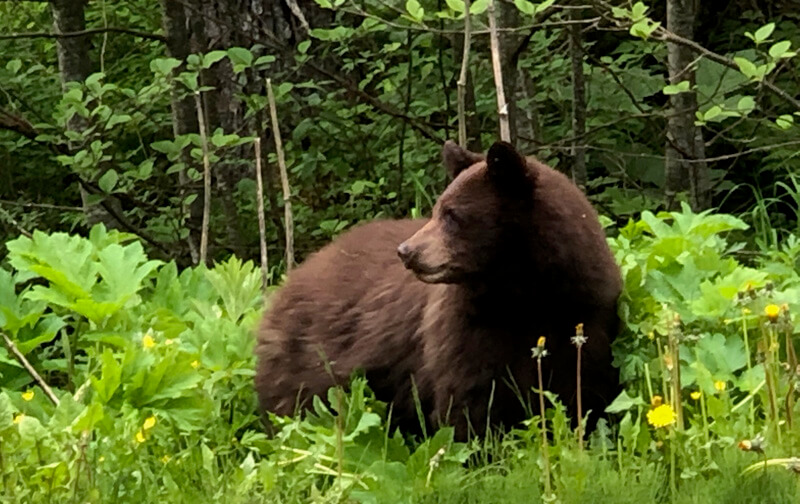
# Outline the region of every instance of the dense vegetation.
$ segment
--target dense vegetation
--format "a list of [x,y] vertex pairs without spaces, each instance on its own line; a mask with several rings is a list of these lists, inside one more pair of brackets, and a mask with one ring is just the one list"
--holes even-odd
[[[461,0],[268,2],[115,0],[0,3],[0,334],[0,502],[531,502],[796,503],[800,497],[800,441],[796,344],[800,306],[800,225],[797,55],[800,15],[790,2],[641,2],[534,3],[527,1],[472,1],[469,64],[461,75],[466,5]],[[498,137],[498,112],[488,33],[491,3],[496,17],[511,140],[574,178],[599,208],[626,284],[619,310],[624,324],[614,352],[627,389],[609,409],[613,417],[580,443],[556,397],[541,391],[551,409],[507,434],[492,432],[464,444],[454,443],[448,427],[413,440],[392,428],[390,408],[373,399],[368,384],[356,375],[350,387],[330,390],[332,410],[320,403],[306,419],[259,418],[253,392],[253,330],[288,265],[292,240],[296,261],[363,219],[427,214],[445,182],[438,149],[464,125],[463,143],[478,151]],[[267,273],[258,269],[260,207],[266,208]],[[263,158],[264,197],[258,197],[256,159]],[[275,123],[270,116],[268,90],[275,93]],[[278,168],[285,157],[286,181]]]

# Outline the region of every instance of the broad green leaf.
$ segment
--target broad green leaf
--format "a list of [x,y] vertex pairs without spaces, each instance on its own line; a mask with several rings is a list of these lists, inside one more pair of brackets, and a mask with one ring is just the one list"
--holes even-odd
[[663,93],[666,95],[672,95],[681,93],[686,92],[690,90],[690,81],[682,81],[677,84],[672,85],[668,85],[663,88]]
[[107,193],[111,193],[116,185],[118,181],[118,176],[117,172],[113,169],[109,169],[106,173],[102,175],[98,181],[98,185],[103,191]]
[[753,111],[755,108],[755,101],[753,97],[749,96],[744,96],[738,101],[737,106],[738,110],[746,115]]
[[238,73],[250,67],[253,62],[253,55],[251,51],[242,47],[232,47],[227,50],[227,53],[232,65],[234,73]]
[[455,12],[461,13],[465,12],[465,5],[464,0],[446,0],[446,3],[449,8]]
[[627,411],[637,406],[643,406],[647,404],[640,396],[632,397],[628,394],[626,390],[623,390],[617,398],[604,410],[609,413],[618,413],[623,411]]
[[775,121],[776,125],[780,128],[784,130],[791,128],[794,122],[793,115],[785,114],[778,117]]
[[406,0],[406,10],[411,18],[418,22],[421,21],[424,15],[424,10],[418,0]]
[[791,41],[785,40],[776,43],[769,48],[769,54],[772,58],[777,59],[794,56],[789,50],[791,46]]
[[756,44],[760,44],[769,38],[772,34],[775,28],[775,23],[768,23],[757,30],[754,34],[754,39]]
[[536,11],[536,7],[533,3],[528,0],[515,0],[514,3],[517,8],[524,14],[529,15],[534,15]]
[[202,64],[202,68],[207,69],[209,68],[221,60],[227,55],[226,51],[220,50],[215,50],[203,55]]
[[757,70],[756,65],[749,60],[745,58],[741,57],[735,57],[734,60],[742,73],[749,78],[753,78],[758,74]]
[[103,408],[101,404],[97,402],[91,402],[72,424],[72,430],[77,433],[82,432],[89,432],[93,430],[96,424],[102,420],[105,416]]
[[169,74],[173,70],[181,65],[181,61],[177,59],[173,58],[158,58],[150,61],[150,69],[155,73],[159,73],[165,75]]
[[471,4],[470,9],[470,15],[477,15],[481,14],[486,11],[489,5],[489,0],[477,0]]

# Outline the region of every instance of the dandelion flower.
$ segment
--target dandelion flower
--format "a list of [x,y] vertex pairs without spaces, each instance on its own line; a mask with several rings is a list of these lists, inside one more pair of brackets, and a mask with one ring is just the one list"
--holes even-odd
[[25,416],[23,413],[18,413],[13,419],[13,423],[16,424],[20,424]]
[[701,392],[698,390],[699,391],[695,391],[691,392],[690,396],[694,401],[699,400],[701,396]]
[[662,396],[658,395],[654,395],[651,399],[651,404],[652,408],[655,408],[661,406],[663,402],[663,400]]
[[722,392],[726,390],[727,386],[727,385],[725,381],[718,380],[714,382],[714,387],[718,392]]
[[532,349],[532,358],[540,359],[546,356],[547,352],[545,348],[546,339],[545,336],[540,336],[537,341],[537,346]]
[[149,349],[154,348],[156,344],[154,339],[150,333],[148,332],[143,336],[142,340],[142,344],[145,349]]
[[668,426],[672,424],[676,421],[676,415],[670,405],[663,404],[647,412],[647,420],[649,424],[657,428],[660,428]]
[[540,336],[537,341],[537,347],[541,348],[545,346],[546,341],[546,337],[544,336]]
[[586,343],[587,339],[584,333],[584,327],[583,323],[579,323],[576,327],[576,334],[571,339],[572,343],[576,346],[580,348],[584,344]]
[[767,317],[770,322],[776,322],[780,314],[781,310],[779,306],[774,304],[770,304],[765,307],[765,313]]
[[198,360],[195,360],[190,363],[191,367],[196,369],[198,368],[200,364]]
[[21,394],[22,399],[26,401],[30,401],[34,399],[35,394],[33,390],[29,390]]
[[149,416],[144,422],[143,426],[143,430],[149,430],[153,428],[155,426],[156,422],[156,417],[154,416]]
[[146,439],[143,431],[141,430],[139,430],[136,435],[135,438],[136,442],[139,443],[144,443]]

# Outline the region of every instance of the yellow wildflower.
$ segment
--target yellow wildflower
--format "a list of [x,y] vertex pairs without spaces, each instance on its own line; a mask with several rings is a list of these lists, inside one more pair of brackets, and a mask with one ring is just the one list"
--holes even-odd
[[30,401],[34,398],[35,394],[33,390],[29,390],[21,394],[22,399],[26,401]]
[[718,380],[714,382],[714,386],[717,391],[720,392],[725,391],[727,387],[727,385],[725,381]]
[[701,392],[698,390],[699,391],[695,391],[691,392],[690,397],[694,400],[699,400],[701,396]]
[[662,396],[658,395],[654,395],[651,399],[651,404],[652,408],[660,407],[659,406],[663,404],[663,400]]
[[647,419],[649,424],[657,428],[665,427],[670,425],[676,421],[676,415],[670,405],[663,404],[647,412]]
[[20,413],[15,416],[14,415],[13,422],[15,424],[20,424],[23,419],[26,416],[22,413]]
[[170,461],[170,457],[166,454],[161,457],[161,459],[162,463],[166,464]]
[[194,368],[196,369],[198,368],[200,364],[198,360],[193,360],[190,365]]
[[155,426],[156,422],[156,417],[154,416],[150,416],[144,421],[143,428],[146,431],[151,429]]
[[141,430],[139,430],[136,435],[135,438],[136,442],[141,443],[145,442],[146,439],[143,431]]
[[545,336],[540,336],[538,339],[537,343],[537,347],[542,348],[545,346],[546,340]]
[[153,348],[156,344],[154,339],[150,333],[150,331],[143,336],[142,340],[142,344],[145,349],[149,349]]
[[102,463],[105,459],[105,457],[103,456],[101,456],[98,458],[98,462]]
[[770,322],[776,322],[781,311],[780,307],[774,304],[770,304],[765,307],[765,313],[767,317]]

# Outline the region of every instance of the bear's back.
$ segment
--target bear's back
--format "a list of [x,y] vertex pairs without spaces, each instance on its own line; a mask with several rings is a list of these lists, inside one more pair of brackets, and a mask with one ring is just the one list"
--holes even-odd
[[259,358],[256,385],[262,408],[280,414],[293,414],[298,394],[303,390],[301,400],[309,400],[309,394],[323,394],[334,382],[345,385],[352,369],[367,368],[370,385],[378,394],[385,385],[391,395],[383,399],[405,401],[406,391],[393,390],[413,372],[419,361],[417,331],[430,286],[419,281],[403,266],[396,253],[397,246],[423,226],[426,220],[378,220],[356,226],[307,258],[302,265],[290,273],[285,284],[271,299],[259,332],[256,352]]

